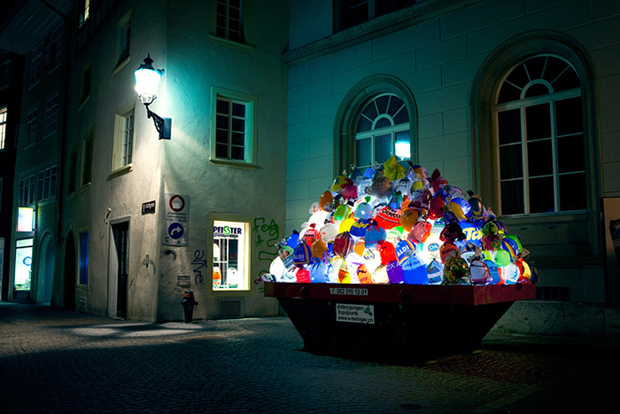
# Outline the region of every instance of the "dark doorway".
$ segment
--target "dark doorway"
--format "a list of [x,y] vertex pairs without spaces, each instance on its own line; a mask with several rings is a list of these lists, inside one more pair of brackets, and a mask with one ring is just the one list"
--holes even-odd
[[129,222],[123,222],[112,226],[114,242],[118,265],[117,280],[117,308],[116,317],[127,318],[127,303],[128,271],[128,244]]
[[76,252],[74,238],[72,232],[68,232],[65,248],[64,275],[64,284],[63,307],[68,309],[75,310],[75,300],[76,278]]

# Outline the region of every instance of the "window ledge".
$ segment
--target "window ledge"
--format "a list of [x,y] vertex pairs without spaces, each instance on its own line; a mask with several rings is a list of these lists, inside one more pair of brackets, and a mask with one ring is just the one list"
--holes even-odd
[[115,75],[122,71],[122,69],[126,67],[131,61],[131,56],[128,56],[123,60],[117,63],[117,64],[113,70],[112,73]]
[[116,170],[112,171],[108,177],[108,180],[110,180],[126,174],[132,171],[133,169],[133,164],[129,164]]
[[58,69],[61,65],[61,63],[57,63],[54,67],[46,71],[46,72],[49,76],[51,74]]
[[583,221],[587,220],[588,212],[584,210],[582,211],[577,211],[553,213],[543,213],[524,215],[498,216],[497,220],[507,225],[509,223],[518,223],[521,225],[531,224],[569,222],[582,220]]
[[255,45],[241,43],[223,38],[212,34],[209,35],[209,39],[217,43],[246,52],[251,52],[255,47]]
[[53,204],[56,202],[56,197],[54,196],[47,199],[38,201],[37,202],[37,207],[41,208],[42,207]]
[[82,110],[83,107],[89,102],[90,98],[90,94],[81,100],[78,110],[78,111]]
[[372,40],[401,29],[419,24],[457,10],[463,9],[483,0],[435,0],[421,3],[402,9],[335,33],[327,37],[308,44],[302,45],[283,54],[284,63],[291,66],[303,63],[316,58],[348,48],[352,46]]
[[45,140],[53,136],[57,133],[57,130],[53,130],[55,131],[52,131],[48,133],[42,137],[42,140]]
[[220,166],[251,170],[260,169],[260,168],[257,164],[240,161],[227,160],[221,159],[210,159],[210,163]]
[[80,194],[82,194],[91,188],[91,182],[89,182],[87,183],[82,185],[78,192]]
[[33,83],[29,85],[28,89],[29,91],[31,90],[38,85],[41,81],[41,79],[36,80],[34,83]]

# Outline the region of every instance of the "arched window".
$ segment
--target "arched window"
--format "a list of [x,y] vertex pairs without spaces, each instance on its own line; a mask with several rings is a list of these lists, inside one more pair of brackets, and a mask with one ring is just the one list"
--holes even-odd
[[498,149],[498,157],[500,189],[500,215],[550,213],[586,210],[586,177],[584,149],[584,136],[581,92],[579,75],[571,64],[560,57],[546,54],[531,57],[519,63],[510,70],[498,90],[495,108],[497,119],[496,145]]
[[337,112],[334,127],[334,174],[339,175],[344,170],[348,170],[352,164],[359,168],[370,166],[375,162],[383,163],[394,154],[400,162],[410,160],[417,163],[417,155],[416,104],[413,95],[405,83],[391,75],[381,74],[367,77],[356,84],[345,96]]
[[394,154],[399,161],[409,160],[411,156],[410,150],[409,114],[404,101],[394,94],[382,94],[373,98],[362,110],[357,123],[355,148],[356,166],[360,168],[371,166],[374,162],[383,163]]
[[[551,31],[530,31],[510,38],[489,55],[478,71],[472,86],[472,148],[474,176],[474,190],[508,228],[517,231],[536,259],[538,268],[556,268],[560,257],[563,265],[579,272],[584,263],[600,263],[601,252],[600,198],[601,188],[596,76],[588,53],[576,40],[564,34]],[[581,285],[577,281],[571,285],[573,299],[583,297]],[[566,286],[567,281],[558,276],[549,277],[547,283]]]

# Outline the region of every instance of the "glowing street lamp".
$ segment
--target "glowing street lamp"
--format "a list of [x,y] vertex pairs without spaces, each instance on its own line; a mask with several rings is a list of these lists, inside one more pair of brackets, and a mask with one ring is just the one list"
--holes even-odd
[[135,76],[136,84],[135,89],[138,94],[138,98],[145,106],[147,110],[147,117],[153,119],[156,128],[159,134],[159,139],[171,139],[171,118],[163,118],[153,112],[149,109],[149,105],[157,98],[157,90],[160,78],[164,71],[163,69],[155,69],[152,65],[153,61],[148,54],[143,63],[135,72]]

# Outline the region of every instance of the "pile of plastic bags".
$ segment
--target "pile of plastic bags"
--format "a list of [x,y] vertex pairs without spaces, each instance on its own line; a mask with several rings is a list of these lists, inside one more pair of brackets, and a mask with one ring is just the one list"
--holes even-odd
[[409,164],[409,168],[400,165],[393,156],[383,165],[377,164],[363,172],[354,168],[351,174],[336,177],[330,189],[324,192],[310,208],[311,217],[301,228],[279,243],[278,257],[271,263],[269,274],[263,276],[264,280],[277,282],[365,284],[414,284],[475,285],[529,283],[537,281],[536,270],[523,259],[530,253],[522,247],[518,236],[510,234],[505,227],[471,190],[466,195],[460,188],[450,185],[436,169],[430,175],[424,167]]

